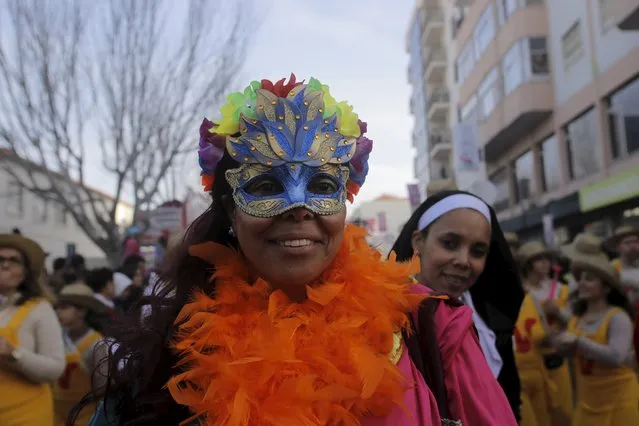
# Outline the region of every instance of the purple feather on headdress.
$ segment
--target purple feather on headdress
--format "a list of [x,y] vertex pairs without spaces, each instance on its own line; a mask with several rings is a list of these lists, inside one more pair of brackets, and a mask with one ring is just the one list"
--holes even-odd
[[349,163],[350,167],[350,180],[352,181],[361,187],[365,180],[368,173],[368,162],[369,156],[372,150],[373,142],[372,140],[364,136],[367,130],[367,123],[363,122],[360,119],[358,123],[359,124],[361,135],[356,142],[356,151]]
[[225,150],[226,138],[210,132],[210,130],[218,126],[217,125],[205,118],[200,127],[200,136],[198,153],[199,163],[202,170],[201,173],[208,175],[213,175],[217,165],[221,159]]

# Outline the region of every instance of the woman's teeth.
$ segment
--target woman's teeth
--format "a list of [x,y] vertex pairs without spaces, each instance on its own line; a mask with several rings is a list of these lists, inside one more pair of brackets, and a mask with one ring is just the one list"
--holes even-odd
[[300,239],[296,240],[291,240],[279,241],[279,245],[286,247],[302,247],[311,245],[313,243],[311,240],[305,239]]

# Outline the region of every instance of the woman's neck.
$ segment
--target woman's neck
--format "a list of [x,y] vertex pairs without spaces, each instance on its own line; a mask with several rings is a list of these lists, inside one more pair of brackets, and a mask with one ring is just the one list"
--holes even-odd
[[598,314],[607,311],[609,307],[608,301],[604,298],[599,298],[599,299],[588,301],[586,309],[585,315],[590,314]]
[[81,324],[67,330],[67,333],[71,340],[75,342],[82,338],[89,331],[89,327],[85,324]]
[[415,279],[421,284],[426,286],[435,292],[440,293],[446,293],[445,289],[440,287],[435,280],[435,282],[428,281],[425,276],[420,273],[416,275],[415,274]]
[[540,289],[546,278],[545,276],[541,276],[535,273],[531,274],[527,281],[528,281],[528,285],[532,288],[536,289]]

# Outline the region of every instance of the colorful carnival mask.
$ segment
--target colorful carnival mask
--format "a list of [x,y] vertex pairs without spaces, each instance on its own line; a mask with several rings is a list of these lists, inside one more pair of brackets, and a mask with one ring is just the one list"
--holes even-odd
[[337,213],[344,207],[346,199],[352,200],[364,182],[368,169],[368,156],[372,148],[372,141],[362,136],[366,128],[346,102],[336,102],[326,87],[312,77],[308,84],[296,83],[292,74],[288,84],[283,79],[274,84],[267,80],[252,83],[243,92],[229,95],[227,104],[220,109],[223,117],[218,125],[205,120],[202,125],[199,156],[205,190],[211,190],[215,168],[225,149],[241,166],[226,171],[225,176],[233,191],[233,197],[237,206],[248,214],[259,217],[272,217],[294,208],[303,207],[317,214],[328,215]]

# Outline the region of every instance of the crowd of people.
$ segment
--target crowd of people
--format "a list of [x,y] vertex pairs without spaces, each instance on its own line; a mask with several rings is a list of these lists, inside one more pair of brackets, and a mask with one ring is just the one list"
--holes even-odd
[[[98,394],[106,389],[108,371],[106,361],[110,344],[108,338],[112,324],[118,323],[120,317],[139,314],[139,303],[149,276],[146,270],[144,258],[138,253],[128,255],[115,271],[108,268],[87,269],[83,258],[79,253],[66,258],[57,258],[52,262],[53,270],[49,274],[45,267],[45,253],[38,243],[18,232],[0,236],[0,395],[0,424],[4,426],[22,426],[65,425],[75,406],[90,392]],[[76,425],[87,425],[95,408],[87,406],[77,416]]]
[[547,248],[540,240],[521,243],[516,235],[503,232],[493,208],[476,195],[455,189],[453,181],[431,186],[427,198],[405,224],[387,259],[367,243],[365,230],[346,223],[346,201],[354,199],[366,179],[373,142],[366,137],[367,128],[347,102],[337,102],[321,81],[297,82],[294,75],[287,81],[253,81],[243,92],[230,95],[219,122],[203,121],[200,130],[199,157],[203,184],[212,204],[172,245],[163,239],[161,274],[148,273],[132,239],[125,241],[126,257],[116,272],[104,268],[87,271],[80,256],[54,262],[54,272],[44,285],[44,254],[35,241],[16,235],[0,235],[0,390],[0,425],[18,426],[68,424],[96,426],[143,425],[271,426],[275,425],[416,426],[610,426],[639,424],[636,305],[639,301],[639,230],[624,226],[605,242],[584,232],[563,248]]

